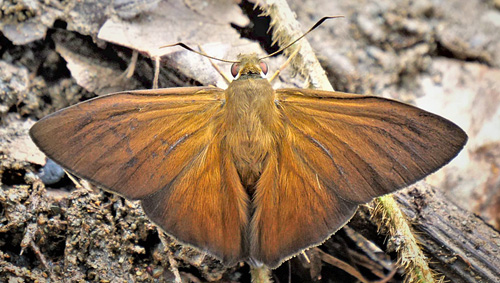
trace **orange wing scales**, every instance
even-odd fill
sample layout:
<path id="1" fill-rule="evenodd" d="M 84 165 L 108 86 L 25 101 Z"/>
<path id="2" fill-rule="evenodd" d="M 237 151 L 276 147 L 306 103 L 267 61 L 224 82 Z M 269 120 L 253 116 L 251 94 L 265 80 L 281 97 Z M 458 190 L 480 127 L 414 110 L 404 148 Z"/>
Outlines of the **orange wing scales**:
<path id="1" fill-rule="evenodd" d="M 211 143 L 185 167 L 171 183 L 158 191 L 142 200 L 143 207 L 151 219 L 171 235 L 183 242 L 200 248 L 220 258 L 227 264 L 234 264 L 247 258 L 246 228 L 248 224 L 248 197 L 242 186 L 235 168 L 229 157 L 223 155 L 220 147 L 221 141 L 211 142 Z M 187 214 L 191 217 L 178 217 Z"/>
<path id="2" fill-rule="evenodd" d="M 455 156 L 463 147 L 468 138 L 462 130 L 448 120 L 408 105 L 394 101 L 381 98 L 332 92 L 300 90 L 278 90 L 277 95 L 280 99 L 279 106 L 286 120 L 300 135 L 305 136 L 323 151 L 323 155 L 302 153 L 311 160 L 322 155 L 321 161 L 314 165 L 314 169 L 319 170 L 327 183 L 338 185 L 341 189 L 336 192 L 344 199 L 360 203 L 367 202 L 376 196 L 388 193 L 409 185 L 440 168 Z M 356 195 L 346 194 L 346 192 L 356 192 Z M 323 93 L 324 97 L 312 96 Z"/>
<path id="3" fill-rule="evenodd" d="M 283 260 L 288 258 L 308 247 L 319 244 L 325 240 L 327 236 L 333 233 L 337 230 L 351 218 L 357 208 L 357 204 L 342 200 L 320 178 L 314 170 L 302 161 L 302 156 L 296 151 L 298 143 L 305 142 L 297 139 L 295 145 L 285 139 L 281 145 L 279 155 L 269 157 L 267 165 L 257 185 L 253 203 L 255 209 L 251 224 L 251 250 L 250 254 L 253 260 L 261 262 L 272 268 L 279 266 Z"/>
<path id="4" fill-rule="evenodd" d="M 359 204 L 404 187 L 435 171 L 452 159 L 464 146 L 468 136 L 459 128 L 445 119 L 411 106 L 387 99 L 334 92 L 291 89 L 272 90 L 268 81 L 238 80 L 226 91 L 216 88 L 180 88 L 119 93 L 87 101 L 57 112 L 39 121 L 30 131 L 31 138 L 51 158 L 73 173 L 129 198 L 140 200 L 147 215 L 166 232 L 181 242 L 194 246 L 219 258 L 229 265 L 245 260 L 275 268 L 284 260 L 311 246 L 319 244 L 340 228 L 351 218 Z M 227 115 L 229 104 L 235 112 Z M 263 90 L 267 96 L 256 96 Z"/>
<path id="5" fill-rule="evenodd" d="M 319 244 L 344 225 L 353 216 L 358 204 L 367 202 L 375 197 L 395 191 L 417 181 L 441 167 L 454 157 L 463 147 L 467 139 L 466 134 L 457 126 L 445 119 L 409 105 L 382 98 L 313 90 L 283 89 L 276 91 L 276 104 L 281 113 L 284 131 L 277 155 L 271 155 L 258 182 L 253 202 L 254 212 L 251 222 L 251 244 L 250 255 L 253 260 L 262 262 L 273 268 L 279 266 L 282 261 L 311 246 Z"/>
<path id="6" fill-rule="evenodd" d="M 225 263 L 232 264 L 247 258 L 246 230 L 248 225 L 248 197 L 242 186 L 235 168 L 228 156 L 222 154 L 224 143 L 220 134 L 221 114 L 224 103 L 223 90 L 214 88 L 181 88 L 173 89 L 127 92 L 96 98 L 59 111 L 39 121 L 30 131 L 33 140 L 47 155 L 75 174 L 131 199 L 140 199 L 148 216 L 170 235 L 182 242 L 206 251 L 222 259 Z"/>

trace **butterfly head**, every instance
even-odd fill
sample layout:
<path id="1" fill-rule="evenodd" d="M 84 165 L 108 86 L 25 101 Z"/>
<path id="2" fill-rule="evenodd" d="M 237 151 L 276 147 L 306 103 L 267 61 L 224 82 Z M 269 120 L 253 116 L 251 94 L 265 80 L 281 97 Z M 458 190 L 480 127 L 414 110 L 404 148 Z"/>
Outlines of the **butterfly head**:
<path id="1" fill-rule="evenodd" d="M 249 54 L 240 54 L 238 57 L 238 62 L 234 63 L 231 67 L 231 72 L 232 76 L 236 79 L 248 77 L 260 76 L 260 77 L 264 78 L 268 71 L 268 67 L 266 63 L 260 60 L 256 53 Z"/>

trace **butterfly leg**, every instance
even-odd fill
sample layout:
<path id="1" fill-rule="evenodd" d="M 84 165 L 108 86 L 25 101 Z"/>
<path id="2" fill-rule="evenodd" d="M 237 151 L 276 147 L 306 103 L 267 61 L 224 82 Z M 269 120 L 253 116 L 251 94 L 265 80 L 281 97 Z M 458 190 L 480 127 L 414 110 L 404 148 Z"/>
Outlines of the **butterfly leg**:
<path id="1" fill-rule="evenodd" d="M 220 69 L 211 59 L 207 57 L 211 64 L 224 79 L 227 84 L 229 85 L 231 83 L 232 79 L 223 72 Z M 202 53 L 206 53 L 201 46 L 198 46 L 200 50 Z"/>
<path id="2" fill-rule="evenodd" d="M 270 82 L 272 82 L 281 72 L 282 71 L 289 65 L 291 61 L 298 53 L 300 49 L 300 48 L 301 47 L 297 48 L 296 49 L 289 57 L 286 61 L 268 80 Z"/>
<path id="3" fill-rule="evenodd" d="M 133 50 L 132 56 L 129 64 L 126 70 L 115 79 L 111 84 L 113 86 L 122 84 L 125 80 L 130 79 L 133 75 L 135 71 L 136 65 L 137 65 L 138 55 L 139 54 L 137 50 Z"/>
<path id="4" fill-rule="evenodd" d="M 155 66 L 154 72 L 154 76 L 153 80 L 152 89 L 158 89 L 159 74 L 160 70 L 160 58 L 159 56 L 155 56 L 153 57 L 154 61 L 154 68 Z"/>
<path id="5" fill-rule="evenodd" d="M 137 50 L 133 50 L 131 61 L 124 73 L 121 75 L 128 79 L 131 78 L 134 73 L 138 58 L 138 54 L 139 54 Z"/>

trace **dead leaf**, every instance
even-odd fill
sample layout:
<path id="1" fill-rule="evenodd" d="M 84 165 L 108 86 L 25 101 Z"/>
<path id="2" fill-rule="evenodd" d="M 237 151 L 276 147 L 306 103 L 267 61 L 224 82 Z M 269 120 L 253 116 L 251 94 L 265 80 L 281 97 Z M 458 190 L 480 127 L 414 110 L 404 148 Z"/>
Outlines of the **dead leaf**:
<path id="1" fill-rule="evenodd" d="M 26 92 L 28 88 L 28 70 L 23 67 L 18 67 L 8 63 L 4 61 L 0 61 L 0 113 L 2 116 L 8 112 L 10 108 L 17 104 L 20 99 Z"/>
<path id="2" fill-rule="evenodd" d="M 63 15 L 62 6 L 55 1 L 50 1 L 55 7 L 46 4 L 42 1 L 2 1 L 1 3 L 2 15 L 0 23 L 0 30 L 4 35 L 6 37 L 16 45 L 22 45 L 44 38 L 48 28 L 52 27 L 56 19 L 60 18 Z"/>
<path id="3" fill-rule="evenodd" d="M 206 44 L 215 42 L 233 45 L 241 45 L 246 41 L 239 41 L 239 34 L 231 26 L 231 22 L 241 26 L 248 24 L 248 19 L 242 13 L 238 6 L 230 0 L 212 2 L 202 1 L 163 1 L 159 3 L 155 10 L 130 20 L 126 20 L 118 17 L 113 17 L 105 22 L 98 34 L 97 38 L 133 49 L 152 57 L 164 55 L 175 51 L 171 49 L 159 49 L 161 46 L 181 41 L 187 44 Z"/>
<path id="4" fill-rule="evenodd" d="M 131 89 L 137 89 L 141 84 L 133 78 L 128 79 L 123 76 L 123 71 L 118 64 L 102 55 L 103 52 L 94 46 L 89 45 L 87 42 L 68 32 L 57 32 L 53 37 L 56 44 L 56 51 L 67 61 L 67 66 L 77 83 L 88 91 L 100 94 L 104 94 Z"/>
<path id="5" fill-rule="evenodd" d="M 35 164 L 41 165 L 45 164 L 45 156 L 32 141 L 28 135 L 28 131 L 35 122 L 36 121 L 30 120 L 21 119 L 17 113 L 11 113 L 4 118 L 5 126 L 0 127 L 0 153 L 8 157 L 7 163 L 24 162 L 29 162 Z"/>

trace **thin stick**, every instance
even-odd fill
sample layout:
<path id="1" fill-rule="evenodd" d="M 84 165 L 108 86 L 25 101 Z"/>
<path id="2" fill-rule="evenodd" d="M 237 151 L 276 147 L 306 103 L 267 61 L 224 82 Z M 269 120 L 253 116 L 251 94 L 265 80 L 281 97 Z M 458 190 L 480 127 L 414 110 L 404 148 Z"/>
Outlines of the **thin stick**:
<path id="1" fill-rule="evenodd" d="M 295 18 L 295 15 L 288 5 L 285 0 L 268 0 L 263 2 L 268 4 L 264 4 L 264 15 L 267 15 L 271 17 L 271 26 L 273 30 L 273 40 L 281 45 L 288 45 L 291 39 L 296 38 L 302 34 L 301 31 L 300 25 Z M 331 85 L 312 48 L 306 39 L 300 40 L 300 50 L 297 56 L 292 60 L 291 64 L 300 74 L 309 79 L 311 86 L 314 88 L 333 91 L 333 87 Z M 289 46 L 284 52 L 287 55 L 294 52 L 296 48 L 299 48 L 298 44 Z M 318 23 L 322 21 L 321 19 Z"/>
<path id="2" fill-rule="evenodd" d="M 376 206 L 377 205 L 372 213 L 372 217 L 380 229 L 386 227 L 390 236 L 402 235 L 404 240 L 397 249 L 398 255 L 398 264 L 405 268 L 406 273 L 405 275 L 406 279 L 405 282 L 426 282 L 431 283 L 436 281 L 432 272 L 427 262 L 428 260 L 420 248 L 404 215 L 400 209 L 397 203 L 391 195 L 387 195 L 375 199 Z"/>
<path id="3" fill-rule="evenodd" d="M 326 262 L 338 268 L 343 270 L 351 275 L 360 281 L 366 283 L 370 282 L 373 283 L 383 283 L 387 282 L 392 279 L 396 272 L 398 268 L 395 268 L 386 276 L 377 281 L 371 281 L 367 279 L 357 270 L 352 266 L 345 262 L 328 254 L 324 252 L 318 248 L 314 248 L 318 251 L 322 261 Z"/>
<path id="4" fill-rule="evenodd" d="M 265 59 L 273 56 L 283 51 L 303 38 L 319 26 L 325 21 L 329 19 L 339 18 L 343 18 L 345 16 L 340 16 L 342 15 L 338 16 L 329 16 L 321 18 L 317 23 L 312 26 L 309 30 L 299 37 L 283 47 L 276 51 L 266 56 L 259 58 L 260 60 Z"/>

